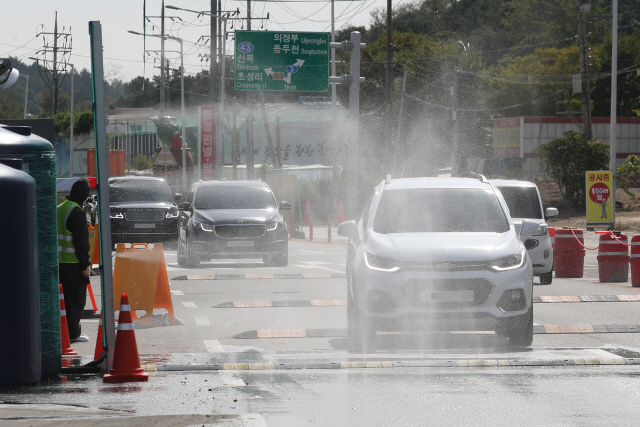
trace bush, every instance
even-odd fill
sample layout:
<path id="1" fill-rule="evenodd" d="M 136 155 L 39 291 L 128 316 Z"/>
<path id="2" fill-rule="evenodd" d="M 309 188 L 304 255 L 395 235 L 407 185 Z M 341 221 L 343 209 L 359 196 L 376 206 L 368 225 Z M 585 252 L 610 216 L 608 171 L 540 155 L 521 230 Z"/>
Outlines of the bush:
<path id="1" fill-rule="evenodd" d="M 153 162 L 147 157 L 148 156 L 143 154 L 139 154 L 134 157 L 133 156 L 131 168 L 138 171 L 151 169 L 153 165 Z"/>
<path id="2" fill-rule="evenodd" d="M 547 174 L 559 187 L 564 199 L 577 209 L 583 209 L 585 205 L 586 190 L 585 171 L 609 170 L 609 146 L 599 141 L 594 140 L 586 142 L 580 133 L 570 131 L 563 134 L 563 136 L 541 145 L 536 149 L 541 167 Z"/>
<path id="3" fill-rule="evenodd" d="M 626 194 L 632 197 L 636 197 L 634 193 L 630 191 L 630 188 L 634 188 L 640 185 L 640 157 L 632 155 L 627 158 L 625 162 L 617 167 L 616 172 L 616 183 L 618 187 L 624 190 Z"/>

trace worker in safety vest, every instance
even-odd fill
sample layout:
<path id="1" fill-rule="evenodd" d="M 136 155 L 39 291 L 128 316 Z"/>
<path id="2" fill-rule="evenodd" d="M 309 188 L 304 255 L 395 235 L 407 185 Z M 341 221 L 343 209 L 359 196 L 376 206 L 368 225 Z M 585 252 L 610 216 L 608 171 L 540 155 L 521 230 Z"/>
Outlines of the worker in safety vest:
<path id="1" fill-rule="evenodd" d="M 90 182 L 85 178 L 80 178 L 73 184 L 70 194 L 64 202 L 57 207 L 57 227 L 59 270 L 59 280 L 63 287 L 67 322 L 70 342 L 85 342 L 90 339 L 81 333 L 80 319 L 86 303 L 87 286 L 92 267 L 89 251 L 88 226 L 83 205 L 85 201 L 90 195 Z"/>

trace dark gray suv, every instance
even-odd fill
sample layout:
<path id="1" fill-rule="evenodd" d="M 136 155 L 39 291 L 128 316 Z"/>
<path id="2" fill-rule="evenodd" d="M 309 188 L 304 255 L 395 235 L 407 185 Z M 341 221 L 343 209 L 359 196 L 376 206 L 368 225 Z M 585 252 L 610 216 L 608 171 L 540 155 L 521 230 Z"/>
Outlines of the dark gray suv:
<path id="1" fill-rule="evenodd" d="M 202 181 L 192 184 L 185 202 L 179 204 L 178 231 L 178 264 L 190 267 L 198 266 L 201 261 L 226 258 L 262 258 L 266 266 L 286 266 L 288 262 L 288 238 L 287 227 L 279 210 L 292 209 L 289 202 L 277 202 L 273 192 L 266 183 L 259 181 Z"/>

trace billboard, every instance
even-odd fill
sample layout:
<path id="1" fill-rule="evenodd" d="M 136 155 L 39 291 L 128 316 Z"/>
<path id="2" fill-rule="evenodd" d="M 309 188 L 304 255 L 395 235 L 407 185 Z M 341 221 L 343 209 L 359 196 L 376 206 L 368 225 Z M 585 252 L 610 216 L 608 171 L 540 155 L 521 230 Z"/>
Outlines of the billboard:
<path id="1" fill-rule="evenodd" d="M 205 180 L 214 180 L 214 174 L 215 138 L 214 113 L 214 107 L 210 106 L 199 107 L 198 116 L 198 145 L 199 159 L 200 179 Z"/>
<path id="2" fill-rule="evenodd" d="M 612 175 L 612 171 L 586 171 L 586 208 L 587 224 L 614 224 L 614 210 L 615 200 L 613 190 Z"/>

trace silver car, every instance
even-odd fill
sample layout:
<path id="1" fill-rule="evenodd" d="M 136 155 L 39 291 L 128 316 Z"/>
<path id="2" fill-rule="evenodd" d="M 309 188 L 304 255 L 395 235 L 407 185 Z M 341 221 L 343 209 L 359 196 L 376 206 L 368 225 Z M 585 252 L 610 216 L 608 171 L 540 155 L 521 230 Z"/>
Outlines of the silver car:
<path id="1" fill-rule="evenodd" d="M 549 207 L 544 212 L 538 188 L 534 182 L 514 180 L 495 180 L 489 181 L 500 190 L 506 202 L 516 229 L 520 229 L 523 219 L 533 220 L 538 223 L 538 228 L 524 242 L 532 261 L 534 275 L 539 276 L 540 284 L 552 284 L 553 251 L 546 218 L 559 215 L 557 208 Z"/>
<path id="2" fill-rule="evenodd" d="M 351 348 L 356 351 L 370 352 L 375 350 L 377 331 L 399 332 L 457 330 L 490 330 L 507 337 L 511 346 L 529 346 L 533 340 L 532 267 L 528 254 L 508 213 L 508 209 L 498 190 L 483 177 L 477 178 L 388 178 L 377 186 L 358 222 L 350 221 L 339 224 L 338 235 L 350 237 L 347 255 L 347 279 L 348 332 Z M 521 234 L 525 237 L 538 227 L 538 223 L 523 220 Z"/>

